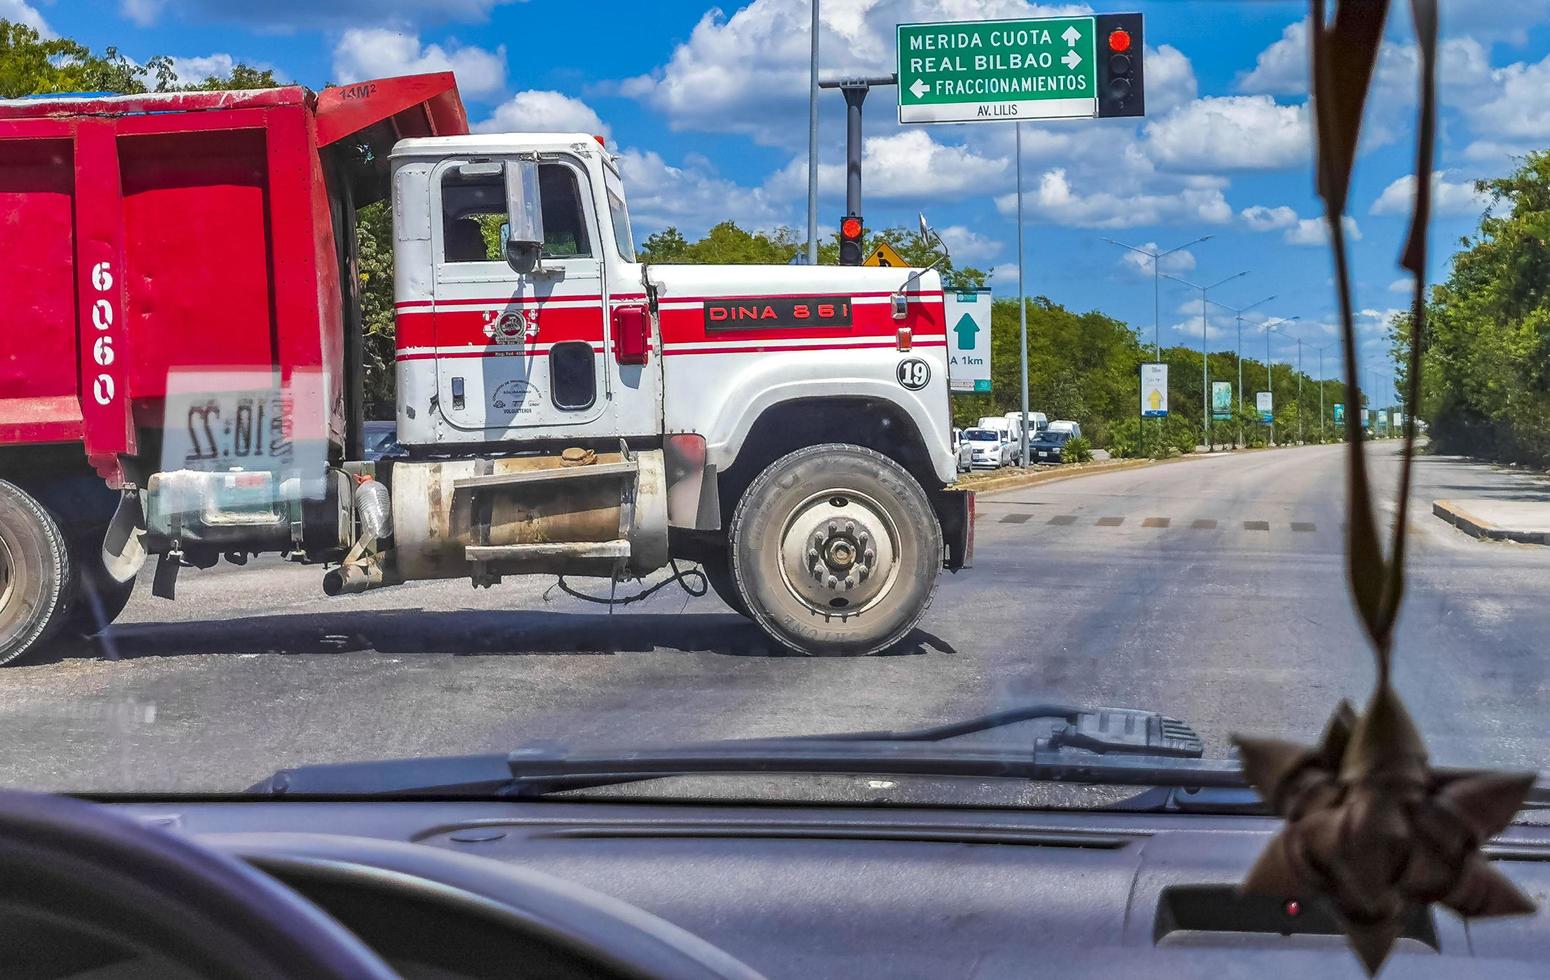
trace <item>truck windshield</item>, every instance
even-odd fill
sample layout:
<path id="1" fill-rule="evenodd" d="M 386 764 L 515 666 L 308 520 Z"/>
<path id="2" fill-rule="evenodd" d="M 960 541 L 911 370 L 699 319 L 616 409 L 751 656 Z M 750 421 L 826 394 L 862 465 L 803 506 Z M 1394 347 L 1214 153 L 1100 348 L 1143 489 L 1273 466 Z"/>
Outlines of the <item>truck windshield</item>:
<path id="1" fill-rule="evenodd" d="M 609 171 L 605 183 L 615 244 L 621 258 L 632 263 L 636 260 L 636 254 L 629 214 L 623 196 L 622 186 L 615 187 L 619 180 Z"/>

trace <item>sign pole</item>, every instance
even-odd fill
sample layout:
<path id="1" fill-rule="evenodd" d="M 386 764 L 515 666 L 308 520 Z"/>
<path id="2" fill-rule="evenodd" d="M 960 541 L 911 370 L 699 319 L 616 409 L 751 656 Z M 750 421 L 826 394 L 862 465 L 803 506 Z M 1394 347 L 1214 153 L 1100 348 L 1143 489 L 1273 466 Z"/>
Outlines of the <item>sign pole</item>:
<path id="1" fill-rule="evenodd" d="M 1020 366 L 1022 423 L 1020 427 L 1020 463 L 1022 467 L 1028 467 L 1028 425 L 1029 403 L 1027 314 L 1024 279 L 1024 238 L 1021 136 L 1021 121 L 1014 123 L 1016 153 L 1015 176 L 1016 180 L 1018 259 L 1019 313 L 1020 329 Z"/>
<path id="2" fill-rule="evenodd" d="M 811 0 L 810 80 L 809 105 L 808 205 L 807 222 L 807 263 L 815 267 L 818 263 L 817 217 L 818 147 L 818 78 L 820 31 L 819 0 Z"/>

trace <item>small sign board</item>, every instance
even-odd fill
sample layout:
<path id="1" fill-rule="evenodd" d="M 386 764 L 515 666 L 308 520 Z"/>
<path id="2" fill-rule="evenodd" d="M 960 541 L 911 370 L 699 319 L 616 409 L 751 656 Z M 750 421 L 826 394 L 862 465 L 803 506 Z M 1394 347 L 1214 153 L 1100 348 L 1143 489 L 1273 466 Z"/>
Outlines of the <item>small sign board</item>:
<path id="1" fill-rule="evenodd" d="M 1333 404 L 1333 422 L 1338 425 L 1344 424 L 1345 418 L 1345 407 L 1342 402 Z"/>
<path id="2" fill-rule="evenodd" d="M 1232 393 L 1232 386 L 1230 382 L 1217 381 L 1212 383 L 1211 400 L 1212 418 L 1217 421 L 1224 421 L 1231 419 Z"/>
<path id="3" fill-rule="evenodd" d="M 956 393 L 985 393 L 991 391 L 990 355 L 991 321 L 991 291 L 987 289 L 947 292 L 944 297 L 947 328 L 949 390 Z"/>
<path id="4" fill-rule="evenodd" d="M 1168 416 L 1168 364 L 1159 362 L 1149 362 L 1141 364 L 1140 383 L 1140 413 L 1143 418 L 1159 418 Z"/>
<path id="5" fill-rule="evenodd" d="M 1262 423 L 1269 424 L 1273 421 L 1273 392 L 1262 391 L 1256 393 L 1256 407 Z"/>
<path id="6" fill-rule="evenodd" d="M 885 241 L 880 241 L 877 245 L 863 262 L 863 266 L 878 267 L 892 267 L 905 268 L 909 266 L 895 249 Z"/>
<path id="7" fill-rule="evenodd" d="M 897 67 L 900 123 L 950 123 L 1062 118 L 1092 118 L 1098 114 L 1097 95 L 1098 75 L 1094 17 L 1081 16 L 990 21 L 899 24 L 897 28 Z"/>

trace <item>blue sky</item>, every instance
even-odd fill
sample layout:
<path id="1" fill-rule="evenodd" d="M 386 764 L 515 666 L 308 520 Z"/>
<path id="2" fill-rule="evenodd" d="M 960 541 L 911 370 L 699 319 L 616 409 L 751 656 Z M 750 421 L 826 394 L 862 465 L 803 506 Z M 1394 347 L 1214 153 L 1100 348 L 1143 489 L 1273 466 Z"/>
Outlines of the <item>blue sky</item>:
<path id="1" fill-rule="evenodd" d="M 725 217 L 755 227 L 805 226 L 807 44 L 810 0 L 574 2 L 563 0 L 272 0 L 247 4 L 220 0 L 0 0 L 0 13 L 97 47 L 116 46 L 134 59 L 169 53 L 190 79 L 238 60 L 273 66 L 282 77 L 313 86 L 412 71 L 455 69 L 474 125 L 497 130 L 574 129 L 605 133 L 623 161 L 639 238 L 672 223 L 691 236 Z M 1215 236 L 1164 261 L 1163 270 L 1205 283 L 1248 270 L 1212 297 L 1236 306 L 1277 295 L 1252 316 L 1301 317 L 1286 333 L 1304 338 L 1305 368 L 1315 369 L 1314 347 L 1334 340 L 1331 270 L 1312 186 L 1305 79 L 1305 2 L 1203 2 L 1032 4 L 1019 0 L 822 0 L 823 73 L 892 70 L 895 23 L 1138 9 L 1147 15 L 1148 118 L 1024 124 L 1027 288 L 1079 310 L 1097 308 L 1152 331 L 1151 269 L 1102 239 L 1167 248 L 1204 235 Z M 1550 145 L 1550 0 L 1443 0 L 1443 107 L 1432 279 L 1484 207 L 1470 182 L 1508 171 L 1513 155 Z M 912 224 L 918 210 L 943 229 L 958 261 L 991 269 L 998 292 L 1016 294 L 1013 129 L 1006 123 L 900 127 L 891 93 L 883 88 L 866 103 L 865 212 L 869 225 Z M 1379 361 L 1386 318 L 1406 301 L 1398 267 L 1412 165 L 1414 62 L 1407 3 L 1395 2 L 1350 208 L 1366 364 Z M 831 231 L 843 209 L 843 105 L 837 92 L 822 97 L 820 225 Z M 1163 343 L 1200 343 L 1198 293 L 1163 280 Z M 1212 307 L 1207 336 L 1213 350 L 1235 344 L 1231 315 Z M 1257 324 L 1245 332 L 1245 347 L 1263 357 L 1264 338 Z M 1290 342 L 1275 338 L 1277 360 L 1290 356 Z"/>

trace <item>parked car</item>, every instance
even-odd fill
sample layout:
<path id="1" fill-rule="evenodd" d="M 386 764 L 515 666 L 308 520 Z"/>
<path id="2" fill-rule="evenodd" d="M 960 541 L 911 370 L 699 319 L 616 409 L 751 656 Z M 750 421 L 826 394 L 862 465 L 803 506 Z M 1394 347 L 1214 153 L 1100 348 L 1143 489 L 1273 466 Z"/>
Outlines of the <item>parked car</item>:
<path id="1" fill-rule="evenodd" d="M 973 461 L 973 445 L 963 438 L 963 430 L 955 427 L 951 429 L 951 445 L 954 452 L 956 463 L 956 471 L 960 473 L 968 472 L 972 469 Z"/>
<path id="2" fill-rule="evenodd" d="M 971 468 L 990 469 L 999 468 L 1010 464 L 1012 459 L 1012 446 L 1003 433 L 993 429 L 983 428 L 972 428 L 964 431 L 963 440 L 972 447 Z"/>
<path id="3" fill-rule="evenodd" d="M 1050 427 L 1029 442 L 1029 456 L 1031 461 L 1037 463 L 1062 463 L 1062 449 L 1068 440 L 1081 434 L 1078 426 L 1075 431 L 1064 428 L 1057 429 L 1052 422 Z"/>

